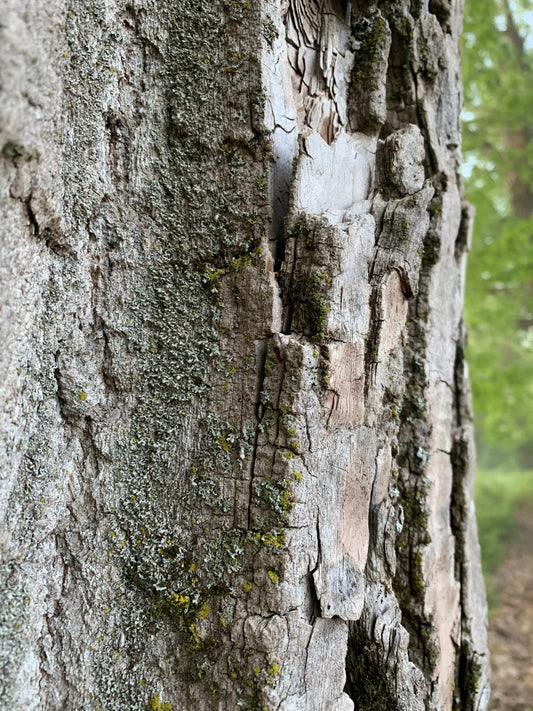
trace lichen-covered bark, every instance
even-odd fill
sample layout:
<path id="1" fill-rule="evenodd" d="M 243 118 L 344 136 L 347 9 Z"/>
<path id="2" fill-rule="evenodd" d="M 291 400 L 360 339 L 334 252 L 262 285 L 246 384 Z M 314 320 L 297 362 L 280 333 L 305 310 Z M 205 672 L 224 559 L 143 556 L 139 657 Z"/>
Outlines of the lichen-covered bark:
<path id="1" fill-rule="evenodd" d="M 474 461 L 461 303 L 470 216 L 458 179 L 460 90 L 458 48 L 460 2 L 307 0 L 49 0 L 7 0 L 2 20 L 0 129 L 2 342 L 1 555 L 0 704 L 16 709 L 295 710 L 486 709 L 488 692 L 484 599 L 471 491 Z"/>

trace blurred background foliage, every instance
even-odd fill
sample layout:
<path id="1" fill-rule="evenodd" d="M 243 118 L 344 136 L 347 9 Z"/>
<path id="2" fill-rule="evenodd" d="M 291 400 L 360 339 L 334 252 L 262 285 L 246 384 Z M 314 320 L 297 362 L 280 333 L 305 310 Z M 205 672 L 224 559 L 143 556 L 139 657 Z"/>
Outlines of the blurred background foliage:
<path id="1" fill-rule="evenodd" d="M 469 331 L 468 357 L 473 392 L 479 468 L 476 484 L 478 521 L 485 573 L 491 575 L 501 563 L 512 535 L 518 507 L 529 501 L 533 512 L 533 84 L 533 0 L 466 0 L 463 42 L 463 72 L 464 94 L 463 131 L 464 174 L 467 199 L 476 207 L 472 250 L 468 265 L 465 312 Z"/>
<path id="2" fill-rule="evenodd" d="M 533 469 L 533 236 L 533 0 L 466 0 L 463 42 L 463 77 L 465 97 L 463 132 L 464 169 L 467 197 L 476 209 L 473 244 L 468 267 L 466 313 L 470 336 L 469 359 L 474 398 L 480 467 L 506 466 Z"/>

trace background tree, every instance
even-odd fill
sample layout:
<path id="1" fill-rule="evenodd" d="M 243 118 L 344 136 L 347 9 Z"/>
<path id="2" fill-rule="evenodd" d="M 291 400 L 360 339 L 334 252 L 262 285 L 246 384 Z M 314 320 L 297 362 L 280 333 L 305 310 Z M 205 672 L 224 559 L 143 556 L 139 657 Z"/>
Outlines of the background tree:
<path id="1" fill-rule="evenodd" d="M 462 283 L 470 224 L 458 177 L 460 133 L 459 3 L 432 1 L 194 0 L 6 0 L 1 22 L 2 371 L 1 705 L 27 709 L 232 710 L 485 709 L 488 693 L 484 595 L 471 497 L 473 462 L 469 394 L 463 358 Z"/>

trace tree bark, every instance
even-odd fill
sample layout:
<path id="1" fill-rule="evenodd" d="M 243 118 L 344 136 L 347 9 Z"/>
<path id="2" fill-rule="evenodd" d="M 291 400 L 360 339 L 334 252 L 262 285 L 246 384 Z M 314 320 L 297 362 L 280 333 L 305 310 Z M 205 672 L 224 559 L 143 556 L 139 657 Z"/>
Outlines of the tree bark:
<path id="1" fill-rule="evenodd" d="M 485 602 L 472 500 L 473 452 L 470 399 L 463 352 L 462 289 L 471 218 L 458 177 L 460 88 L 458 45 L 462 2 L 306 0 L 49 0 L 4 0 L 1 47 L 2 341 L 1 552 L 0 703 L 13 709 L 204 710 L 486 709 L 488 700 Z"/>

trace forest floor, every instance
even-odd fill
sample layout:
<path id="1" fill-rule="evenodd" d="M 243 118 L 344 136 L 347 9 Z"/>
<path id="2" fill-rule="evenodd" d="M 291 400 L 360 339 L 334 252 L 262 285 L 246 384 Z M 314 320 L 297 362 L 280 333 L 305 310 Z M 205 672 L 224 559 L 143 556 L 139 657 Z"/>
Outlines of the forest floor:
<path id="1" fill-rule="evenodd" d="M 499 711 L 533 711 L 533 504 L 520 506 L 516 514 L 514 534 L 509 542 L 505 558 L 496 572 L 491 575 L 488 582 L 492 584 L 495 594 L 496 605 L 489 618 L 489 642 L 492 658 L 492 695 L 490 708 Z"/>

